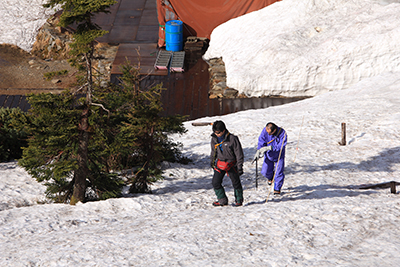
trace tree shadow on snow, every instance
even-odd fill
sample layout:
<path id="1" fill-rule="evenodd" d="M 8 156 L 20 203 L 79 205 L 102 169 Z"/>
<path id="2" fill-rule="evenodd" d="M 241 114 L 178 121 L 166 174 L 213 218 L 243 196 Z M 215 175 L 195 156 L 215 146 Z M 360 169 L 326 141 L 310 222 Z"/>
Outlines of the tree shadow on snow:
<path id="1" fill-rule="evenodd" d="M 370 195 L 377 194 L 377 192 L 373 190 L 369 190 L 367 191 L 359 189 L 360 186 L 336 186 L 325 184 L 326 185 L 310 186 L 305 185 L 294 187 L 289 187 L 282 191 L 282 195 L 277 197 L 273 196 L 270 201 L 277 202 L 294 201 L 298 200 L 315 199 L 342 198 L 340 197 L 356 197 L 362 195 Z"/>
<path id="2" fill-rule="evenodd" d="M 188 170 L 198 170 L 207 173 L 207 176 L 198 177 L 200 176 L 192 177 L 183 177 L 186 179 L 182 180 L 174 181 L 178 179 L 176 178 L 182 179 L 182 177 L 169 176 L 165 175 L 163 176 L 165 181 L 171 181 L 171 184 L 161 188 L 152 191 L 157 194 L 161 194 L 164 192 L 172 193 L 175 192 L 185 191 L 189 192 L 201 190 L 213 190 L 212 184 L 213 170 L 210 165 L 211 159 L 209 154 L 206 155 L 202 154 L 193 153 L 192 155 L 183 155 L 189 158 L 194 161 L 188 164 L 164 163 L 163 171 L 173 168 L 177 168 L 177 167 Z M 255 148 L 251 149 L 247 148 L 242 150 L 244 151 L 245 162 L 252 161 L 255 152 Z M 229 191 L 232 187 L 231 182 L 229 177 L 226 174 L 223 181 L 223 186 Z M 245 170 L 245 174 L 241 178 L 242 182 L 250 180 L 253 175 L 253 173 Z"/>
<path id="3" fill-rule="evenodd" d="M 346 170 L 349 172 L 395 172 L 394 165 L 400 163 L 400 147 L 395 147 L 381 152 L 376 156 L 370 158 L 357 164 L 350 162 L 333 163 L 326 165 L 306 165 L 294 164 L 287 161 L 285 171 L 286 176 L 301 173 L 310 173 L 324 171 L 329 171 Z M 353 197 L 361 195 L 370 195 L 378 192 L 375 190 L 364 190 L 358 189 L 366 184 L 340 186 L 328 184 L 323 185 L 313 186 L 304 185 L 283 189 L 281 196 L 275 196 L 271 194 L 269 201 L 279 202 L 284 201 L 290 201 L 304 199 L 319 199 L 341 197 Z M 165 187 L 155 190 L 155 193 L 162 194 L 162 192 L 196 191 L 201 190 L 212 190 L 213 188 L 211 183 L 213 172 L 210 166 L 210 155 L 192 153 L 189 157 L 194 161 L 186 165 L 180 164 L 179 168 L 199 170 L 202 169 L 208 174 L 203 177 L 188 177 L 184 180 L 177 181 Z M 245 173 L 241 177 L 242 183 L 246 190 L 253 190 L 255 187 L 255 164 L 252 164 L 251 170 L 245 168 Z M 262 163 L 262 159 L 258 159 L 258 179 L 260 186 L 266 187 L 266 191 L 270 189 L 266 184 L 266 180 L 260 173 Z M 251 162 L 255 152 L 255 148 L 244 148 L 245 163 Z M 223 185 L 229 190 L 231 189 L 231 183 L 229 177 L 225 176 Z M 257 202 L 252 202 L 248 204 L 265 204 L 265 199 Z M 172 181 L 176 179 L 175 177 L 166 177 L 163 179 Z M 165 169 L 174 168 L 177 165 L 168 165 Z M 268 193 L 266 192 L 266 198 Z"/>
<path id="4" fill-rule="evenodd" d="M 5 171 L 9 170 L 16 169 L 17 165 L 18 167 L 18 162 L 16 161 L 11 161 L 7 162 L 1 162 L 0 165 L 0 169 L 1 171 Z"/>

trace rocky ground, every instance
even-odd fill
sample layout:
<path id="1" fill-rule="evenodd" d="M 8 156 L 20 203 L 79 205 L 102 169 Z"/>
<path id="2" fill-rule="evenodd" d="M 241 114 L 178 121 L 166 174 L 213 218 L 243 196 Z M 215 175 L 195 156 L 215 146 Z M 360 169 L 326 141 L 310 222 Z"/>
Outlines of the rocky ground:
<path id="1" fill-rule="evenodd" d="M 71 67 L 69 63 L 65 60 L 56 60 L 48 59 L 44 60 L 25 51 L 16 46 L 4 44 L 0 44 L 0 86 L 1 94 L 7 93 L 16 94 L 11 91 L 17 91 L 21 89 L 42 89 L 61 90 L 68 87 L 75 82 L 77 72 L 75 68 Z M 49 79 L 45 78 L 45 74 L 54 73 L 56 72 L 63 72 L 67 74 L 52 77 Z"/>
<path id="2" fill-rule="evenodd" d="M 79 74 L 76 68 L 70 66 L 68 61 L 70 48 L 69 45 L 72 41 L 71 28 L 62 28 L 58 26 L 58 22 L 59 14 L 57 13 L 43 25 L 39 31 L 31 52 L 25 51 L 14 45 L 4 44 L 0 44 L 0 95 L 9 95 L 24 94 L 28 92 L 39 92 L 44 91 L 59 92 L 66 88 L 70 88 L 76 83 L 76 79 Z M 98 59 L 93 62 L 93 66 L 98 72 L 103 74 L 101 79 L 102 83 L 106 83 L 109 79 L 112 64 L 119 46 L 98 43 L 95 46 L 95 55 Z M 60 75 L 52 75 L 57 73 Z"/>

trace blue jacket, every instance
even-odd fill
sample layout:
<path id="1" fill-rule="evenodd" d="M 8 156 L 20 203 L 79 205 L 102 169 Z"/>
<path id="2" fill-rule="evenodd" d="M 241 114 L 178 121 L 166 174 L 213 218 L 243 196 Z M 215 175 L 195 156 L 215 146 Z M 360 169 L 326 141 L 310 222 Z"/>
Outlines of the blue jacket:
<path id="1" fill-rule="evenodd" d="M 287 136 L 285 130 L 282 128 L 278 127 L 274 135 L 269 135 L 265 127 L 264 127 L 259 137 L 258 141 L 258 145 L 257 149 L 259 149 L 265 146 L 271 145 L 272 146 L 272 150 L 266 152 L 266 157 L 267 155 L 268 159 L 275 162 L 278 161 L 279 154 L 282 147 L 281 158 L 282 159 L 284 159 L 285 155 L 285 150 L 287 142 Z"/>

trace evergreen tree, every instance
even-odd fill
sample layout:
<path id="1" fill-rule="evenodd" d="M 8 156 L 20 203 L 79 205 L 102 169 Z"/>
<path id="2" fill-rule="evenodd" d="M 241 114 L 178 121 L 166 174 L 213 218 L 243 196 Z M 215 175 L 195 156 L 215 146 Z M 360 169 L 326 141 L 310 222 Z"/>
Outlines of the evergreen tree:
<path id="1" fill-rule="evenodd" d="M 128 63 L 122 69 L 123 75 L 121 79 L 122 85 L 120 92 L 113 92 L 119 99 L 123 99 L 125 103 L 119 103 L 118 113 L 122 119 L 119 125 L 118 132 L 115 137 L 114 153 L 117 157 L 118 163 L 123 168 L 139 167 L 131 182 L 130 192 L 135 193 L 150 193 L 149 185 L 154 181 L 161 177 L 160 162 L 165 161 L 186 163 L 188 159 L 181 156 L 180 150 L 181 144 L 173 142 L 167 135 L 174 133 L 183 133 L 187 131 L 183 126 L 184 117 L 179 115 L 164 117 L 160 115 L 163 110 L 161 101 L 162 83 L 150 88 L 143 88 L 141 85 L 140 68 L 136 66 L 132 66 Z"/>
<path id="2" fill-rule="evenodd" d="M 91 22 L 92 13 L 104 12 L 115 1 L 101 0 L 52 0 L 45 6 L 49 7 L 61 4 L 64 9 L 59 25 L 64 26 L 74 23 L 78 26 L 74 35 L 73 52 L 75 56 L 73 63 L 78 65 L 87 73 L 78 90 L 68 90 L 59 95 L 53 94 L 30 95 L 28 100 L 31 106 L 26 118 L 20 124 L 29 135 L 28 145 L 23 151 L 23 157 L 19 162 L 29 173 L 39 181 L 45 181 L 47 186 L 47 196 L 59 202 L 67 202 L 74 204 L 79 201 L 117 197 L 121 192 L 122 182 L 116 172 L 129 168 L 140 166 L 139 171 L 133 180 L 132 192 L 149 192 L 149 183 L 160 177 L 161 171 L 159 165 L 164 160 L 183 160 L 179 149 L 180 145 L 169 140 L 167 136 L 170 133 L 182 133 L 186 130 L 182 126 L 183 116 L 165 117 L 159 116 L 162 109 L 160 95 L 163 86 L 159 85 L 152 88 L 140 88 L 139 68 L 126 65 L 124 71 L 122 86 L 100 88 L 93 80 L 92 64 L 94 52 L 93 41 L 105 32 Z M 97 99 L 95 104 L 91 99 Z"/>
<path id="3" fill-rule="evenodd" d="M 24 121 L 18 124 L 24 126 L 23 130 L 29 134 L 28 146 L 23 151 L 23 156 L 19 163 L 34 177 L 40 182 L 45 181 L 47 188 L 47 196 L 58 202 L 69 202 L 72 198 L 76 182 L 76 171 L 79 167 L 80 137 L 81 133 L 80 128 L 81 115 L 85 98 L 80 98 L 66 91 L 62 94 L 35 94 L 29 95 L 29 102 L 32 106 Z M 111 174 L 108 164 L 109 146 L 112 140 L 107 132 L 107 128 L 112 128 L 108 123 L 108 113 L 98 107 L 94 107 L 88 119 L 90 123 L 90 137 L 88 141 L 88 159 L 87 166 L 88 172 L 85 178 L 85 200 L 110 198 L 120 196 L 123 181 L 115 174 Z"/>
<path id="4" fill-rule="evenodd" d="M 13 122 L 14 118 L 18 120 L 25 120 L 25 114 L 18 108 L 0 108 L 0 162 L 7 161 L 14 159 L 19 159 L 22 155 L 22 151 L 21 147 L 26 146 L 27 142 L 26 140 L 27 136 L 25 132 L 17 129 L 13 126 Z"/>
<path id="5" fill-rule="evenodd" d="M 108 32 L 103 30 L 97 25 L 92 22 L 92 18 L 95 14 L 103 12 L 108 12 L 109 7 L 117 2 L 114 0 L 49 0 L 43 7 L 53 7 L 60 5 L 63 10 L 60 20 L 59 25 L 65 27 L 72 24 L 77 25 L 76 31 L 73 35 L 73 42 L 71 45 L 71 52 L 74 57 L 73 64 L 78 65 L 87 72 L 83 84 L 78 90 L 86 95 L 86 100 L 79 104 L 81 105 L 80 121 L 77 128 L 78 132 L 77 165 L 73 175 L 74 183 L 71 204 L 75 204 L 76 202 L 85 200 L 86 186 L 86 178 L 89 174 L 88 163 L 88 153 L 90 130 L 89 118 L 91 111 L 93 92 L 93 70 L 92 66 L 94 50 L 94 40 Z M 84 60 L 81 60 L 82 56 Z"/>

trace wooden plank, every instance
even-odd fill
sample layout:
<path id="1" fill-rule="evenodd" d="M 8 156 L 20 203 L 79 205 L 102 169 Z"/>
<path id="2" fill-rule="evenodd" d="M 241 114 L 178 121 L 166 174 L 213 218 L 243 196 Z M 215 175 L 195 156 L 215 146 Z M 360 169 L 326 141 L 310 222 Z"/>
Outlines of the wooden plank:
<path id="1" fill-rule="evenodd" d="M 114 25 L 119 26 L 139 26 L 142 18 L 142 11 L 140 10 L 129 10 L 119 9 L 117 13 L 116 17 L 114 21 Z"/>
<path id="2" fill-rule="evenodd" d="M 12 95 L 12 100 L 10 106 L 10 108 L 15 108 L 19 107 L 19 104 L 21 96 L 19 95 L 16 96 L 15 94 L 13 97 Z"/>
<path id="3" fill-rule="evenodd" d="M 13 101 L 13 96 L 7 96 L 3 104 L 3 107 L 7 108 L 11 108 L 10 107 Z"/>
<path id="4" fill-rule="evenodd" d="M 212 114 L 210 110 L 210 100 L 208 96 L 209 86 L 209 77 L 208 66 L 206 62 L 201 59 L 199 59 L 195 65 L 197 71 L 195 76 L 194 74 L 196 87 L 198 88 L 198 114 L 196 118 L 208 116 Z"/>
<path id="5" fill-rule="evenodd" d="M 108 36 L 108 42 L 113 43 L 126 43 L 134 41 L 136 39 L 137 29 L 138 31 L 138 26 L 126 25 L 117 25 L 119 26 L 114 26 Z"/>
<path id="6" fill-rule="evenodd" d="M 120 9 L 124 10 L 128 10 L 143 9 L 145 8 L 147 0 L 119 0 L 121 1 L 120 8 Z"/>
<path id="7" fill-rule="evenodd" d="M 155 61 L 156 63 L 158 49 L 156 43 L 138 43 L 134 44 L 121 44 L 118 48 L 118 50 L 112 66 L 111 74 L 122 74 L 119 66 L 126 63 L 127 58 L 132 65 L 137 65 L 139 59 L 138 50 L 140 54 L 140 59 L 141 73 L 144 74 L 151 73 L 151 75 L 161 75 L 163 76 L 168 74 L 168 70 L 156 70 L 154 67 Z"/>
<path id="8" fill-rule="evenodd" d="M 146 26 L 140 25 L 136 36 L 136 40 L 139 41 L 152 42 L 157 43 L 158 41 L 158 32 L 159 26 Z"/>
<path id="9" fill-rule="evenodd" d="M 7 96 L 5 95 L 0 95 L 0 107 L 4 107 L 4 104 L 6 100 Z"/>
<path id="10" fill-rule="evenodd" d="M 346 145 L 346 123 L 341 123 L 341 136 L 342 138 L 340 143 L 339 141 L 339 145 L 343 145 L 342 146 Z"/>
<path id="11" fill-rule="evenodd" d="M 155 9 L 156 11 L 157 7 L 157 1 L 149 0 L 147 0 L 145 4 L 145 8 L 148 9 Z"/>
<path id="12" fill-rule="evenodd" d="M 24 95 L 22 96 L 21 97 L 21 101 L 19 106 L 22 111 L 26 112 L 30 109 L 30 105 L 28 101 L 26 96 Z"/>
<path id="13" fill-rule="evenodd" d="M 147 26 L 156 26 L 158 27 L 159 25 L 157 17 L 157 12 L 154 10 L 144 10 L 143 13 L 142 17 L 141 15 L 140 25 Z"/>

